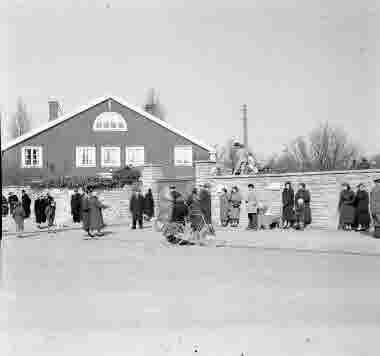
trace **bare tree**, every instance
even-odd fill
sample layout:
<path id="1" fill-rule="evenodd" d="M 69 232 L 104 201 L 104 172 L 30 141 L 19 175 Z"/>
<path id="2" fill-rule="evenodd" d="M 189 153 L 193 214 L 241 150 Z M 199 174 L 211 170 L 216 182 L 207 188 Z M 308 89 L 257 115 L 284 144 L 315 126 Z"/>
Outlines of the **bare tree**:
<path id="1" fill-rule="evenodd" d="M 145 111 L 155 116 L 164 121 L 166 121 L 166 110 L 164 107 L 161 103 L 159 96 L 155 89 L 151 88 L 153 89 L 149 89 L 147 96 L 146 102 L 144 106 Z"/>
<path id="2" fill-rule="evenodd" d="M 19 97 L 17 103 L 17 107 L 16 112 L 12 115 L 10 125 L 10 137 L 13 139 L 18 137 L 24 134 L 28 131 L 30 130 L 30 117 L 28 113 L 27 114 L 26 106 L 21 97 Z"/>

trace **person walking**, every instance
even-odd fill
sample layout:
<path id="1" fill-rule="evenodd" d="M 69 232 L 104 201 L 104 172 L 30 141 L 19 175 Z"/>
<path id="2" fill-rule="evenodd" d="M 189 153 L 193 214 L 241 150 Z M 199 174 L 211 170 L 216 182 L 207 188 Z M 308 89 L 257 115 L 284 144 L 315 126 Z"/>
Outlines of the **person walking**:
<path id="1" fill-rule="evenodd" d="M 132 217 L 132 229 L 135 230 L 136 228 L 137 223 L 139 224 L 139 228 L 143 230 L 143 224 L 144 202 L 144 198 L 140 190 L 136 190 L 132 195 L 129 206 Z"/>
<path id="2" fill-rule="evenodd" d="M 242 199 L 242 197 L 237 186 L 234 186 L 231 191 L 230 199 L 230 213 L 231 227 L 238 227 L 240 219 L 240 214 Z"/>
<path id="3" fill-rule="evenodd" d="M 282 193 L 282 205 L 283 203 L 282 214 L 283 228 L 286 229 L 292 227 L 294 223 L 294 212 L 295 196 L 294 191 L 292 187 L 290 182 L 286 182 L 285 185 L 284 189 Z"/>
<path id="4" fill-rule="evenodd" d="M 312 221 L 310 204 L 311 200 L 310 192 L 306 188 L 305 183 L 300 183 L 299 188 L 295 196 L 295 203 L 296 225 L 296 229 L 302 230 L 306 227 L 311 224 Z"/>
<path id="5" fill-rule="evenodd" d="M 149 188 L 147 193 L 145 194 L 144 201 L 144 213 L 146 216 L 148 221 L 149 221 L 153 218 L 154 214 L 154 200 L 151 188 Z"/>
<path id="6" fill-rule="evenodd" d="M 12 216 L 14 220 L 16 225 L 16 228 L 17 236 L 21 238 L 24 231 L 24 220 L 26 215 L 21 202 L 16 202 L 13 209 L 12 214 Z"/>
<path id="7" fill-rule="evenodd" d="M 34 203 L 34 211 L 36 223 L 38 228 L 41 229 L 42 227 L 41 225 L 46 222 L 46 215 L 45 210 L 47 202 L 45 198 L 42 193 L 39 193 L 37 198 Z"/>
<path id="8" fill-rule="evenodd" d="M 17 195 L 12 192 L 11 191 L 8 195 L 8 199 L 10 214 L 13 215 L 13 211 L 16 205 L 16 204 L 19 200 L 17 196 Z"/>
<path id="9" fill-rule="evenodd" d="M 82 196 L 79 192 L 77 188 L 75 188 L 74 191 L 74 193 L 71 197 L 71 203 L 70 201 L 71 208 L 71 212 L 72 218 L 74 223 L 80 223 L 81 221 L 81 206 Z"/>
<path id="10" fill-rule="evenodd" d="M 369 209 L 369 195 L 365 188 L 364 184 L 360 183 L 357 187 L 358 189 L 356 194 L 354 206 L 355 206 L 355 223 L 357 231 L 368 231 L 370 226 L 371 220 Z"/>
<path id="11" fill-rule="evenodd" d="M 247 206 L 248 219 L 248 223 L 247 230 L 257 230 L 258 228 L 258 200 L 255 192 L 254 189 L 255 188 L 253 184 L 248 184 L 248 194 L 246 202 Z"/>
<path id="12" fill-rule="evenodd" d="M 229 219 L 229 200 L 227 190 L 226 188 L 222 188 L 222 191 L 219 198 L 220 217 L 220 221 L 222 226 L 225 227 L 228 225 Z"/>
<path id="13" fill-rule="evenodd" d="M 91 239 L 95 236 L 103 236 L 102 230 L 105 226 L 103 217 L 102 210 L 108 208 L 108 206 L 104 204 L 100 201 L 96 192 L 92 191 L 88 199 L 88 207 L 89 235 Z"/>
<path id="14" fill-rule="evenodd" d="M 91 238 L 95 236 L 90 233 L 89 214 L 89 197 L 90 189 L 88 188 L 83 188 L 83 193 L 81 197 L 80 215 L 82 222 L 82 226 L 83 230 L 87 233 L 87 236 Z"/>
<path id="15" fill-rule="evenodd" d="M 351 230 L 354 224 L 355 220 L 355 194 L 348 183 L 342 183 L 342 190 L 340 194 L 338 206 L 339 216 L 339 222 L 338 229 Z"/>
<path id="16" fill-rule="evenodd" d="M 374 238 L 380 238 L 380 177 L 375 179 L 374 180 L 375 185 L 371 191 L 370 198 L 370 209 L 373 221 L 374 227 Z"/>
<path id="17" fill-rule="evenodd" d="M 46 219 L 48 223 L 48 231 L 51 232 L 55 232 L 54 230 L 52 231 L 52 230 L 54 226 L 56 210 L 56 203 L 54 199 L 50 194 L 51 193 L 47 193 L 46 198 L 46 204 L 45 211 Z"/>
<path id="18" fill-rule="evenodd" d="M 25 218 L 29 218 L 31 213 L 31 200 L 29 196 L 28 195 L 25 190 L 22 190 L 22 204 L 25 214 Z"/>

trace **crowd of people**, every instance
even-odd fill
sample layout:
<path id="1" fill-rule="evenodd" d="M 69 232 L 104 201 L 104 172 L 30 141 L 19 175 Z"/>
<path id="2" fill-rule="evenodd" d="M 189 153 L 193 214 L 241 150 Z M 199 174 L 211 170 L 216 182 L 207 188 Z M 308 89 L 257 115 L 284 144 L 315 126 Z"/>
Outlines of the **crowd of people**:
<path id="1" fill-rule="evenodd" d="M 282 191 L 282 216 L 268 214 L 268 209 L 259 199 L 253 184 L 248 184 L 248 193 L 243 195 L 236 185 L 228 192 L 227 188 L 222 188 L 219 197 L 220 223 L 222 227 L 230 226 L 234 228 L 239 227 L 242 207 L 245 203 L 248 217 L 248 223 L 247 230 L 257 230 L 264 226 L 273 227 L 291 228 L 302 230 L 312 223 L 311 204 L 311 194 L 304 183 L 299 183 L 296 193 L 290 182 L 286 182 Z M 194 188 L 190 194 L 185 196 L 177 191 L 175 186 L 170 186 L 169 191 L 160 197 L 160 209 L 157 221 L 166 223 L 162 230 L 169 243 L 188 243 L 181 237 L 188 223 L 191 235 L 197 240 L 207 235 L 213 235 L 212 214 L 210 186 L 207 182 L 198 188 Z M 338 229 L 347 230 L 366 231 L 370 229 L 371 223 L 375 228 L 375 237 L 380 237 L 380 179 L 374 179 L 375 185 L 370 194 L 365 188 L 364 184 L 359 184 L 355 192 L 348 183 L 343 183 L 339 198 L 338 210 L 339 216 Z M 84 189 L 75 189 L 71 197 L 71 215 L 74 223 L 81 223 L 89 239 L 103 235 L 102 231 L 105 226 L 102 211 L 108 207 L 99 200 L 97 192 L 89 188 Z M 18 235 L 22 236 L 24 229 L 24 220 L 30 218 L 32 200 L 23 189 L 20 198 L 15 194 L 9 192 L 8 199 L 2 196 L 3 216 L 9 214 L 13 217 Z M 153 196 L 151 188 L 144 195 L 140 189 L 135 189 L 130 197 L 129 207 L 132 219 L 132 229 L 143 228 L 144 221 L 153 219 L 155 209 Z M 37 227 L 41 229 L 46 225 L 49 231 L 54 231 L 56 208 L 56 202 L 48 192 L 38 194 L 34 202 L 34 214 Z M 263 218 L 273 217 L 265 225 Z"/>

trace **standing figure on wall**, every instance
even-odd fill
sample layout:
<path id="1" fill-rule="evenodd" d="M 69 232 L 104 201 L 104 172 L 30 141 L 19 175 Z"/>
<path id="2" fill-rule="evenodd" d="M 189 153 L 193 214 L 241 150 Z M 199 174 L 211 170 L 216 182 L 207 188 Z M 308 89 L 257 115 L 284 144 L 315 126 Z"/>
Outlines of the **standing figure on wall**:
<path id="1" fill-rule="evenodd" d="M 229 203 L 229 199 L 228 195 L 227 190 L 226 188 L 222 188 L 222 190 L 221 194 L 219 198 L 220 216 L 220 221 L 222 226 L 225 227 L 228 225 L 229 221 L 229 210 L 230 208 Z"/>
<path id="2" fill-rule="evenodd" d="M 295 228 L 302 230 L 306 227 L 311 224 L 312 221 L 310 204 L 311 200 L 310 192 L 306 189 L 306 185 L 304 183 L 300 183 L 299 188 L 295 196 L 295 205 L 296 223 Z"/>
<path id="3" fill-rule="evenodd" d="M 283 203 L 282 214 L 283 228 L 286 229 L 292 227 L 294 222 L 294 212 L 295 196 L 294 191 L 292 187 L 290 182 L 286 182 L 285 185 L 284 189 L 282 193 L 282 205 Z"/>
<path id="4" fill-rule="evenodd" d="M 22 190 L 22 206 L 24 210 L 25 216 L 25 218 L 29 218 L 31 213 L 31 200 L 27 193 L 26 194 L 25 190 Z"/>
<path id="5" fill-rule="evenodd" d="M 364 183 L 359 183 L 358 188 L 355 199 L 355 223 L 357 231 L 368 231 L 370 226 L 371 221 L 369 209 L 369 195 L 365 188 Z"/>
<path id="6" fill-rule="evenodd" d="M 71 197 L 71 212 L 72 218 L 74 223 L 80 223 L 81 221 L 81 206 L 82 196 L 79 192 L 77 188 L 74 189 L 74 193 Z"/>
<path id="7" fill-rule="evenodd" d="M 380 238 L 380 177 L 374 180 L 375 186 L 372 190 L 371 192 L 370 199 L 370 209 L 374 225 L 374 235 L 372 235 L 376 238 Z"/>
<path id="8" fill-rule="evenodd" d="M 147 193 L 145 194 L 144 201 L 144 213 L 148 221 L 149 221 L 153 218 L 154 214 L 154 200 L 152 192 L 153 191 L 149 188 Z"/>
<path id="9" fill-rule="evenodd" d="M 340 194 L 338 206 L 339 216 L 339 220 L 338 229 L 351 230 L 355 222 L 355 194 L 348 183 L 342 183 L 342 190 Z"/>
<path id="10" fill-rule="evenodd" d="M 240 214 L 242 199 L 242 197 L 237 186 L 234 186 L 231 191 L 230 200 L 229 198 L 230 204 L 230 215 L 231 227 L 238 227 L 240 220 Z"/>

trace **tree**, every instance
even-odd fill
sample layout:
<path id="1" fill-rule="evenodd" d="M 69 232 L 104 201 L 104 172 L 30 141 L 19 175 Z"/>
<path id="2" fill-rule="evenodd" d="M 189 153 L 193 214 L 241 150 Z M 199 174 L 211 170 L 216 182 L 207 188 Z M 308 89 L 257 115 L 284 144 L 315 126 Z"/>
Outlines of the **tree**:
<path id="1" fill-rule="evenodd" d="M 152 115 L 155 116 L 164 121 L 166 121 L 166 111 L 164 107 L 161 103 L 158 93 L 153 88 L 148 91 L 147 99 L 146 102 L 143 109 Z"/>
<path id="2" fill-rule="evenodd" d="M 327 123 L 320 125 L 311 131 L 307 137 L 299 137 L 288 144 L 282 153 L 277 159 L 274 165 L 276 169 L 284 171 L 310 171 L 343 170 L 351 168 L 353 162 L 359 157 L 360 149 L 349 137 L 347 133 L 342 128 L 331 126 Z"/>
<path id="3" fill-rule="evenodd" d="M 17 103 L 17 107 L 16 112 L 12 115 L 10 125 L 10 137 L 13 139 L 25 134 L 26 132 L 30 130 L 30 117 L 28 113 L 27 114 L 26 106 L 21 97 L 19 97 Z"/>

